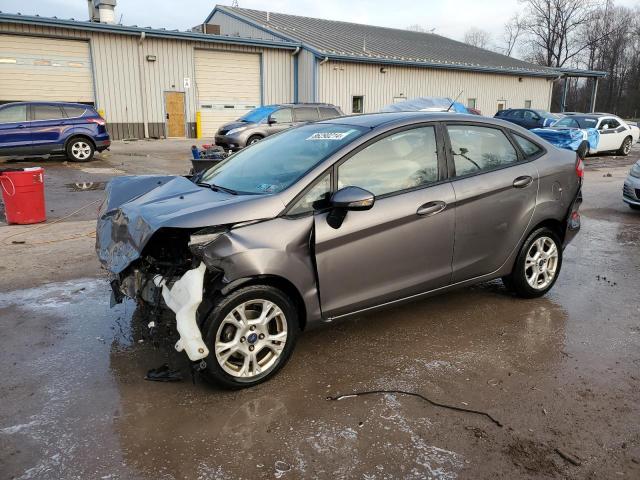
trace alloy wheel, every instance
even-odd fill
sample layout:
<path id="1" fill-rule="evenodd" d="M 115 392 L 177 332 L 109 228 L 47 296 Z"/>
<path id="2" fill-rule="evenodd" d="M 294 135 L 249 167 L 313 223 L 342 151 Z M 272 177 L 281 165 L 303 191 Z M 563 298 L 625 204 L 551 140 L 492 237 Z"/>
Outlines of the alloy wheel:
<path id="1" fill-rule="evenodd" d="M 91 146 L 87 143 L 83 141 L 74 142 L 71 148 L 72 155 L 78 160 L 85 160 L 89 158 L 91 154 Z"/>
<path id="2" fill-rule="evenodd" d="M 553 281 L 557 273 L 558 261 L 558 248 L 553 239 L 545 236 L 541 236 L 532 243 L 526 255 L 524 272 L 527 281 L 530 286 L 537 290 L 542 290 L 548 287 Z"/>
<path id="3" fill-rule="evenodd" d="M 266 372 L 276 365 L 285 347 L 287 339 L 287 322 L 283 311 L 273 302 L 262 299 L 248 300 L 234 308 L 222 321 L 217 331 L 215 339 L 215 355 L 218 363 L 225 372 L 232 376 L 246 379 L 258 376 Z"/>
<path id="4" fill-rule="evenodd" d="M 625 155 L 629 154 L 631 150 L 632 141 L 628 138 L 624 140 L 623 147 L 623 151 Z"/>

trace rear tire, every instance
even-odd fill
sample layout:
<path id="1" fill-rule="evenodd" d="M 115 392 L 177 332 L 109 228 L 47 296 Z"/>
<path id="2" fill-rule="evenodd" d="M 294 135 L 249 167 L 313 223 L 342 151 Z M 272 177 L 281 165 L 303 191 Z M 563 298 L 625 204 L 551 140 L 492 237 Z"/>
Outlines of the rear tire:
<path id="1" fill-rule="evenodd" d="M 632 210 L 636 210 L 636 211 L 640 210 L 640 205 L 628 204 L 629 206 Z"/>
<path id="2" fill-rule="evenodd" d="M 239 389 L 255 386 L 273 377 L 286 363 L 290 357 L 296 342 L 299 331 L 299 322 L 297 310 L 291 299 L 279 289 L 266 285 L 256 285 L 239 289 L 220 299 L 216 304 L 203 326 L 204 340 L 211 353 L 206 359 L 207 368 L 201 372 L 205 380 L 228 389 Z"/>
<path id="3" fill-rule="evenodd" d="M 629 136 L 624 139 L 621 145 L 617 152 L 618 155 L 625 156 L 629 155 L 630 151 L 631 151 L 632 143 L 633 142 L 632 137 Z"/>
<path id="4" fill-rule="evenodd" d="M 93 157 L 95 152 L 95 148 L 92 142 L 86 138 L 82 137 L 74 137 L 68 143 L 66 149 L 66 154 L 69 160 L 76 162 L 89 162 Z"/>
<path id="5" fill-rule="evenodd" d="M 524 243 L 516 259 L 512 273 L 502 279 L 506 287 L 522 298 L 536 298 L 545 295 L 554 285 L 559 275 L 562 263 L 562 245 L 556 233 L 549 228 L 543 227 L 531 233 Z"/>

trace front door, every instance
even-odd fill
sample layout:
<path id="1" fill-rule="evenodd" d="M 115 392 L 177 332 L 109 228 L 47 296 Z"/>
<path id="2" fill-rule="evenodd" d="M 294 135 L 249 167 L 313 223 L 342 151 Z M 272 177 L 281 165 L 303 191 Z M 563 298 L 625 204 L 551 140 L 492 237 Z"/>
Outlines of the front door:
<path id="1" fill-rule="evenodd" d="M 33 153 L 47 153 L 51 151 L 52 147 L 56 147 L 62 150 L 63 144 L 62 140 L 62 135 L 65 129 L 69 128 L 66 116 L 59 105 L 41 104 L 31 104 L 31 117 L 32 149 Z"/>
<path id="2" fill-rule="evenodd" d="M 166 125 L 167 131 L 167 137 L 185 137 L 185 94 L 182 92 L 165 92 Z"/>
<path id="3" fill-rule="evenodd" d="M 598 151 L 607 151 L 616 150 L 620 148 L 625 137 L 626 130 L 615 118 L 603 118 L 600 122 L 598 129 L 600 135 L 598 147 Z"/>
<path id="4" fill-rule="evenodd" d="M 453 247 L 454 215 L 450 206 L 454 200 L 453 189 L 450 183 L 442 182 L 442 157 L 433 126 L 424 126 L 395 132 L 371 143 L 338 165 L 337 170 L 337 187 L 358 186 L 376 194 L 375 205 L 368 211 L 349 211 L 338 229 L 327 224 L 327 213 L 315 214 L 315 251 L 322 311 L 325 316 L 334 317 L 445 286 L 450 282 Z"/>
<path id="5" fill-rule="evenodd" d="M 292 109 L 289 107 L 284 107 L 286 108 L 281 108 L 273 112 L 269 117 L 268 122 L 267 131 L 269 135 L 280 132 L 287 129 L 291 128 L 293 125 Z"/>
<path id="6" fill-rule="evenodd" d="M 455 193 L 455 249 L 453 257 L 453 283 L 459 282 L 494 272 L 503 264 L 518 245 L 530 222 L 536 205 L 538 182 L 538 173 L 535 164 L 521 160 L 516 149 L 501 129 L 484 126 L 453 124 L 447 127 L 450 143 L 449 150 L 452 161 L 453 186 Z"/>

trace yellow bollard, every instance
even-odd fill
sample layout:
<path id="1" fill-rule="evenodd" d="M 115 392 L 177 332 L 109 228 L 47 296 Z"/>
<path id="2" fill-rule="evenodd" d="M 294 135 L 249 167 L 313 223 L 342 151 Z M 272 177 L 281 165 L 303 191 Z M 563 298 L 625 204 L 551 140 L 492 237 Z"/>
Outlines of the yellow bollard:
<path id="1" fill-rule="evenodd" d="M 201 112 L 197 110 L 196 115 L 196 138 L 198 139 L 202 138 L 202 133 L 201 116 Z"/>

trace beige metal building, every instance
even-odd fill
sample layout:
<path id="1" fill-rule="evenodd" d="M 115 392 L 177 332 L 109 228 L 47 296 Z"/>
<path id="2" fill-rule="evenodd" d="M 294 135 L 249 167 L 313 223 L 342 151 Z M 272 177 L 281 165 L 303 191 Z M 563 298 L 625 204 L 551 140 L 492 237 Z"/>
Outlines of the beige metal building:
<path id="1" fill-rule="evenodd" d="M 500 109 L 514 107 L 549 108 L 553 82 L 565 74 L 597 74 L 602 72 L 566 72 L 537 66 L 437 35 L 222 6 L 216 6 L 199 31 L 184 32 L 113 24 L 115 0 L 89 0 L 91 22 L 0 13 L 0 102 L 49 100 L 91 103 L 105 116 L 113 139 L 157 137 L 212 137 L 222 123 L 235 119 L 256 106 L 275 103 L 300 102 L 326 102 L 340 106 L 345 113 L 370 113 L 391 103 L 421 96 L 459 97 L 459 101 L 490 116 Z"/>
<path id="2" fill-rule="evenodd" d="M 295 45 L 291 41 L 235 38 L 221 35 L 151 29 L 93 22 L 0 14 L 0 102 L 46 100 L 91 103 L 104 114 L 113 139 L 171 136 L 176 137 L 196 137 L 196 117 L 202 117 L 202 136 L 211 137 L 220 123 L 235 119 L 253 107 L 270 103 L 294 101 L 293 70 Z"/>
<path id="3" fill-rule="evenodd" d="M 302 101 L 315 101 L 333 103 L 350 113 L 365 113 L 378 111 L 383 106 L 409 98 L 421 96 L 440 96 L 454 98 L 461 93 L 459 101 L 488 115 L 505 108 L 549 108 L 553 81 L 561 76 L 560 72 L 455 41 L 439 35 L 239 8 L 217 5 L 205 22 L 219 26 L 221 33 L 261 39 L 299 42 L 303 48 L 297 57 L 297 100 Z"/>

